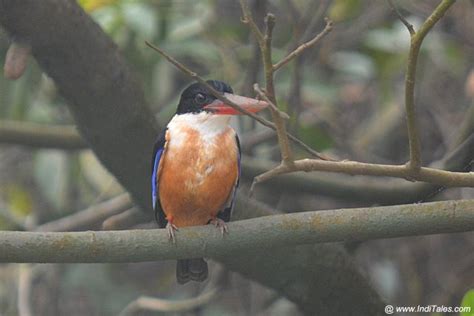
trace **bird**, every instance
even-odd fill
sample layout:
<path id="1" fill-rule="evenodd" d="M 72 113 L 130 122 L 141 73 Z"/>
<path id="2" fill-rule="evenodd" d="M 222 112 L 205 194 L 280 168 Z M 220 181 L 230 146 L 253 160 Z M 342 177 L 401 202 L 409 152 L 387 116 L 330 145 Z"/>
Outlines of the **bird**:
<path id="1" fill-rule="evenodd" d="M 182 227 L 212 224 L 219 228 L 224 236 L 227 231 L 227 223 L 230 219 L 239 182 L 241 153 L 238 135 L 229 124 L 231 117 L 242 113 L 216 98 L 203 83 L 196 82 L 185 88 L 181 94 L 178 106 L 175 114 L 157 138 L 153 150 L 151 179 L 152 201 L 156 220 L 160 228 L 166 228 L 171 242 L 176 242 L 176 231 Z M 178 283 L 183 284 L 192 281 L 203 282 L 208 276 L 208 264 L 203 258 L 178 259 L 176 267 L 176 278 Z M 244 109 L 253 113 L 259 112 L 268 106 L 267 102 L 234 94 L 230 84 L 217 80 L 209 80 L 205 82 L 229 100 Z"/>

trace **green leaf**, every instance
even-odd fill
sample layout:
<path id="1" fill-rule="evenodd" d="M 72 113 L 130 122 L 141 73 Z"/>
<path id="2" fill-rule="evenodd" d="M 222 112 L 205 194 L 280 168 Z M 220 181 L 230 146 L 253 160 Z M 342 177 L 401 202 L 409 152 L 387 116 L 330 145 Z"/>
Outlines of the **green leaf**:
<path id="1" fill-rule="evenodd" d="M 467 291 L 463 298 L 461 303 L 461 307 L 465 308 L 469 306 L 470 310 L 469 312 L 462 312 L 461 311 L 460 316 L 474 316 L 474 289 L 471 289 Z"/>

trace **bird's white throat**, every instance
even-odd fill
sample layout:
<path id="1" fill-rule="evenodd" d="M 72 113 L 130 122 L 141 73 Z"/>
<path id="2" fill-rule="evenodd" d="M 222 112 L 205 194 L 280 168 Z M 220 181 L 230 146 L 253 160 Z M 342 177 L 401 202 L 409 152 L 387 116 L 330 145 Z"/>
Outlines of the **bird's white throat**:
<path id="1" fill-rule="evenodd" d="M 202 112 L 200 113 L 194 113 L 178 114 L 174 116 L 168 125 L 168 130 L 171 134 L 171 140 L 177 145 L 183 141 L 185 141 L 185 135 L 187 130 L 194 130 L 198 131 L 203 141 L 214 143 L 215 141 L 215 137 L 220 135 L 229 129 L 230 125 L 229 124 L 231 117 L 230 115 L 217 115 L 206 112 Z"/>

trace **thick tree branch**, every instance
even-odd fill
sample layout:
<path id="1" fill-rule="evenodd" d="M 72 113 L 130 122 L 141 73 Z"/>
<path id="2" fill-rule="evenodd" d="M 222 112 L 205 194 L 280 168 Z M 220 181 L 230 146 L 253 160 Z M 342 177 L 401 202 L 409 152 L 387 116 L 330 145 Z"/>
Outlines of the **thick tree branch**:
<path id="1" fill-rule="evenodd" d="M 76 1 L 48 0 L 39 1 L 33 0 L 18 1 L 10 0 L 0 0 L 0 24 L 13 38 L 29 45 L 35 58 L 44 71 L 53 79 L 61 94 L 69 101 L 68 106 L 76 121 L 79 131 L 104 165 L 132 195 L 135 201 L 145 210 L 151 210 L 149 173 L 153 142 L 158 133 L 157 124 L 151 111 L 147 106 L 142 89 L 113 42 L 101 29 L 79 6 Z"/>
<path id="2" fill-rule="evenodd" d="M 170 243 L 165 229 L 95 232 L 24 232 L 4 231 L 0 232 L 0 262 L 34 262 L 38 263 L 95 262 L 136 262 L 195 257 L 208 257 L 223 258 L 243 252 L 255 252 L 287 246 L 323 242 L 346 241 L 357 241 L 371 239 L 469 231 L 474 230 L 474 200 L 460 200 L 408 205 L 320 211 L 268 216 L 229 223 L 229 233 L 223 237 L 220 232 L 211 225 L 179 229 L 176 244 Z"/>
<path id="3" fill-rule="evenodd" d="M 88 148 L 88 146 L 82 137 L 77 132 L 76 128 L 71 126 L 50 126 L 39 124 L 23 122 L 4 121 L 0 121 L 0 143 L 19 145 L 42 148 L 48 148 L 74 150 Z"/>

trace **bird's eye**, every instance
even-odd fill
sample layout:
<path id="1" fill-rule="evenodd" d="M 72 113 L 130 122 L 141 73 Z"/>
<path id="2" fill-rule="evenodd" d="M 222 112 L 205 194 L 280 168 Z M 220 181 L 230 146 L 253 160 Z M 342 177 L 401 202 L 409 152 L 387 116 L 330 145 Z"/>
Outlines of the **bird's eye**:
<path id="1" fill-rule="evenodd" d="M 195 95 L 194 99 L 196 103 L 200 104 L 204 104 L 206 102 L 207 98 L 203 94 L 199 93 Z"/>

